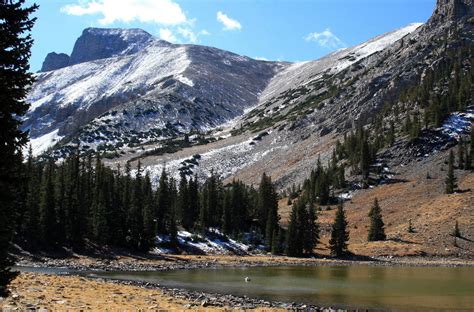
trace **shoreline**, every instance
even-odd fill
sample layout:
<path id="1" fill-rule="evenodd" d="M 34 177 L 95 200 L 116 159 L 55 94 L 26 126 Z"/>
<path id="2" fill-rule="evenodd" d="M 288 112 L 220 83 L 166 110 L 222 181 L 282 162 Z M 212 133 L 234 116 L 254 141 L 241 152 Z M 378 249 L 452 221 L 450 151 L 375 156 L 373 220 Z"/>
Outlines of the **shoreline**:
<path id="1" fill-rule="evenodd" d="M 106 289 L 117 287 L 134 287 L 134 291 L 138 293 L 156 292 L 162 296 L 161 300 L 168 301 L 175 301 L 179 299 L 180 305 L 179 310 L 213 309 L 244 308 L 244 309 L 283 310 L 329 311 L 333 309 L 344 311 L 356 310 L 356 308 L 338 307 L 319 307 L 299 302 L 281 302 L 243 296 L 196 291 L 184 288 L 166 286 L 155 283 L 98 277 L 88 274 L 80 274 L 86 271 L 157 271 L 230 268 L 284 266 L 340 266 L 361 265 L 395 267 L 405 266 L 420 267 L 474 267 L 474 261 L 469 259 L 446 258 L 440 257 L 380 257 L 368 260 L 348 260 L 317 258 L 292 258 L 281 256 L 256 255 L 248 256 L 211 255 L 204 256 L 188 255 L 166 255 L 152 259 L 141 259 L 125 257 L 118 257 L 114 259 L 103 259 L 87 257 L 81 257 L 61 259 L 46 258 L 33 260 L 29 259 L 22 259 L 16 264 L 20 267 L 47 268 L 53 268 L 76 271 L 74 272 L 50 272 L 52 273 L 22 271 L 19 276 L 26 276 L 28 280 L 36 280 L 51 279 L 61 281 L 73 280 L 85 287 L 90 284 L 99 283 Z"/>
<path id="2" fill-rule="evenodd" d="M 237 267 L 298 266 L 347 266 L 356 265 L 406 267 L 474 267 L 474 259 L 451 258 L 445 257 L 413 257 L 409 256 L 401 257 L 376 257 L 364 259 L 350 258 L 345 259 L 327 258 L 296 258 L 283 256 L 263 255 L 232 256 L 226 255 L 186 255 L 166 254 L 153 258 L 140 258 L 132 256 L 118 256 L 114 258 L 84 257 L 52 258 L 48 257 L 34 259 L 21 258 L 16 262 L 16 266 L 23 267 L 54 268 L 63 268 L 67 270 L 84 271 L 154 271 L 200 269 L 215 269 Z"/>

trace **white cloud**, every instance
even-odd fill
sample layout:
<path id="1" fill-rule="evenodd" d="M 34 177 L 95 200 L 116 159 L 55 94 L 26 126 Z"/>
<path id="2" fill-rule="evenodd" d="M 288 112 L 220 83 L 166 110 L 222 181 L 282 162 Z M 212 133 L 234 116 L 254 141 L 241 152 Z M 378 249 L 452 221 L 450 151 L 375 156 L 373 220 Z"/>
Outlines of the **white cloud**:
<path id="1" fill-rule="evenodd" d="M 191 43 L 197 43 L 198 41 L 198 37 L 190 28 L 186 27 L 178 27 L 177 32 L 187 41 Z"/>
<path id="2" fill-rule="evenodd" d="M 79 16 L 100 14 L 103 16 L 98 22 L 103 25 L 108 25 L 117 22 L 131 22 L 136 21 L 153 23 L 165 25 L 179 25 L 187 23 L 187 17 L 179 5 L 171 0 L 82 0 L 78 0 L 77 4 L 69 4 L 61 8 L 61 12 L 71 15 Z"/>
<path id="3" fill-rule="evenodd" d="M 236 20 L 231 18 L 224 13 L 220 11 L 218 11 L 217 14 L 217 20 L 224 25 L 223 31 L 224 30 L 226 31 L 231 30 L 240 30 L 242 27 L 240 23 Z"/>
<path id="4" fill-rule="evenodd" d="M 167 28 L 163 28 L 159 29 L 159 35 L 160 39 L 166 40 L 166 41 L 174 43 L 178 43 L 179 42 L 178 40 L 171 30 Z"/>
<path id="5" fill-rule="evenodd" d="M 205 35 L 206 36 L 211 35 L 209 31 L 208 33 L 208 31 L 204 29 L 203 31 L 202 29 L 199 33 L 199 35 Z"/>
<path id="6" fill-rule="evenodd" d="M 257 60 L 264 61 L 269 61 L 267 58 L 263 57 L 256 57 L 253 59 Z"/>
<path id="7" fill-rule="evenodd" d="M 335 35 L 333 34 L 329 28 L 328 28 L 322 32 L 315 32 L 311 33 L 303 38 L 307 41 L 316 42 L 322 47 L 330 49 L 346 47 L 345 43 L 341 40 Z"/>

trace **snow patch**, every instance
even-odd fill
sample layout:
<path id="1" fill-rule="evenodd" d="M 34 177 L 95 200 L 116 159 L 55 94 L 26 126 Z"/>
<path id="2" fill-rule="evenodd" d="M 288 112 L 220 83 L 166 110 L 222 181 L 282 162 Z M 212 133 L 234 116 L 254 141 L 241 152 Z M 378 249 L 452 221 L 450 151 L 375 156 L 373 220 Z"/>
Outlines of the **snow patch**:
<path id="1" fill-rule="evenodd" d="M 31 146 L 33 151 L 33 155 L 36 156 L 40 155 L 41 153 L 45 151 L 50 147 L 51 147 L 63 138 L 63 136 L 59 136 L 58 133 L 59 129 L 56 129 L 56 130 L 31 140 L 30 141 Z"/>
<path id="2" fill-rule="evenodd" d="M 217 229 L 212 228 L 207 231 L 206 235 L 197 234 L 182 230 L 177 232 L 177 240 L 180 248 L 198 250 L 206 254 L 244 254 L 248 252 L 251 246 L 227 237 Z M 171 237 L 168 235 L 158 235 L 156 239 L 157 246 L 153 251 L 157 253 L 170 253 L 174 251 L 170 249 L 159 245 L 166 245 L 171 242 Z"/>
<path id="3" fill-rule="evenodd" d="M 444 133 L 453 138 L 457 140 L 459 139 L 460 135 L 469 133 L 469 132 L 474 121 L 474 108 L 470 107 L 464 113 L 458 112 L 452 113 L 447 119 L 444 123 L 439 129 Z"/>
<path id="4" fill-rule="evenodd" d="M 192 87 L 194 86 L 194 82 L 190 79 L 186 77 L 185 77 L 181 74 L 180 74 L 175 77 L 176 79 L 177 80 L 184 84 L 188 85 L 188 86 Z"/>

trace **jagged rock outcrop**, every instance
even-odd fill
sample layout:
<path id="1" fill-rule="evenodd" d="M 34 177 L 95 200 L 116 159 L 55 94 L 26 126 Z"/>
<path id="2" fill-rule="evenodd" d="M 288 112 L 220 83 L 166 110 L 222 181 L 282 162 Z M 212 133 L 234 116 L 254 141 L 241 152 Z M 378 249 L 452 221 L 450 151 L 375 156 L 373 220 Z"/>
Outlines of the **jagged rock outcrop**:
<path id="1" fill-rule="evenodd" d="M 64 53 L 60 53 L 50 52 L 46 57 L 42 65 L 41 72 L 45 72 L 63 68 L 69 65 L 69 59 L 70 59 L 69 55 L 68 55 Z"/>
<path id="2" fill-rule="evenodd" d="M 429 25 L 433 25 L 441 23 L 445 23 L 450 21 L 454 21 L 466 16 L 472 15 L 474 12 L 474 0 L 437 0 L 437 4 L 434 12 L 428 23 Z"/>
<path id="3" fill-rule="evenodd" d="M 152 35 L 141 29 L 113 29 L 91 28 L 87 28 L 77 40 L 74 46 L 73 52 L 71 54 L 69 65 L 72 65 L 94 60 L 102 59 L 116 56 L 133 54 L 145 48 L 152 39 Z"/>

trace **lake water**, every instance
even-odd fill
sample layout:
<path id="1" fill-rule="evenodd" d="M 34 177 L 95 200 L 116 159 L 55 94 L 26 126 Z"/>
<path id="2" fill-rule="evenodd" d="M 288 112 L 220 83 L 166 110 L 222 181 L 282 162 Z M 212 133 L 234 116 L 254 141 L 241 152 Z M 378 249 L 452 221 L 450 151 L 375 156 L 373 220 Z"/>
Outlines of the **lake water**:
<path id="1" fill-rule="evenodd" d="M 392 267 L 354 265 L 350 266 L 309 266 L 303 267 L 293 266 L 211 269 L 206 269 L 146 272 L 93 272 L 98 277 L 159 283 L 165 286 L 208 292 L 221 293 L 260 298 L 277 301 L 305 303 L 319 306 L 349 308 L 364 308 L 374 310 L 408 311 L 459 310 L 474 311 L 474 268 L 416 267 Z M 252 280 L 247 283 L 243 279 L 247 276 Z M 48 272 L 55 273 L 57 269 L 47 269 Z"/>

